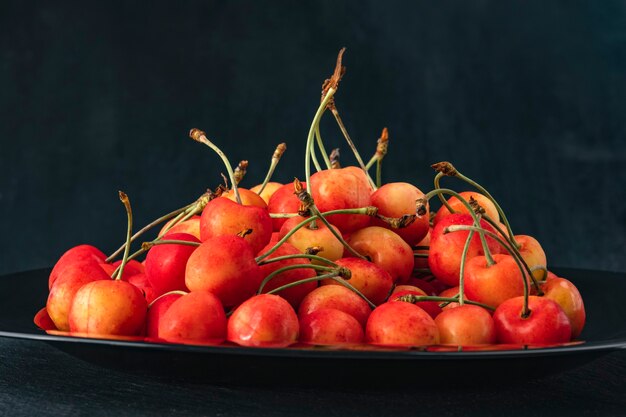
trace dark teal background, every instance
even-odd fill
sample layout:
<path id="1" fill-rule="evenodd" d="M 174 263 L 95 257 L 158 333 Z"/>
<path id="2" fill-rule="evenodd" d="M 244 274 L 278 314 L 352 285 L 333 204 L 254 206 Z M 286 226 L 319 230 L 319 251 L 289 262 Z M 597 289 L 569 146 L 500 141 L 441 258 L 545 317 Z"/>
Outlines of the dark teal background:
<path id="1" fill-rule="evenodd" d="M 583 2 L 462 1 L 393 3 L 376 1 L 290 2 L 154 2 L 138 3 L 1 2 L 0 9 L 0 211 L 1 220 L 0 273 L 51 265 L 64 250 L 79 243 L 92 243 L 109 252 L 123 241 L 126 215 L 116 196 L 118 188 L 129 193 L 138 225 L 189 202 L 220 181 L 221 161 L 210 151 L 186 138 L 190 127 L 201 127 L 233 160 L 250 159 L 250 169 L 243 185 L 251 186 L 262 180 L 275 145 L 284 140 L 289 146 L 276 177 L 283 182 L 304 174 L 303 151 L 308 127 L 318 103 L 321 82 L 331 73 L 338 48 L 346 46 L 346 75 L 336 100 L 348 129 L 365 156 L 370 156 L 382 127 L 389 126 L 391 142 L 383 179 L 410 181 L 426 192 L 432 187 L 431 163 L 446 159 L 491 190 L 508 213 L 516 232 L 534 235 L 542 242 L 551 265 L 626 271 L 626 5 L 623 1 Z M 354 163 L 329 115 L 321 131 L 328 147 L 341 146 L 344 163 Z M 463 185 L 451 181 L 444 184 L 463 190 Z"/>

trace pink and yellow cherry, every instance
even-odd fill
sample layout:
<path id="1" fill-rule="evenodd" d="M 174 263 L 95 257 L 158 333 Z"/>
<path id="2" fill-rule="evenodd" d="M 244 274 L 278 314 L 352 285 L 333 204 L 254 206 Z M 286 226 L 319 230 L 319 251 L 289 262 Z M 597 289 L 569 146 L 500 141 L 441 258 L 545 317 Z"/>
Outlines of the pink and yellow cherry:
<path id="1" fill-rule="evenodd" d="M 255 206 L 240 205 L 226 198 L 219 197 L 209 202 L 204 209 L 202 213 L 200 226 L 201 240 L 203 242 L 211 238 L 228 235 L 234 236 L 251 228 L 251 233 L 245 235 L 245 240 L 249 242 L 255 254 L 264 247 L 269 242 L 272 232 L 272 222 L 266 209 Z"/>
<path id="2" fill-rule="evenodd" d="M 522 257 L 526 263 L 531 269 L 535 267 L 541 267 L 546 268 L 547 264 L 547 261 L 545 253 L 539 242 L 533 237 L 526 235 L 515 235 L 515 240 L 520 247 L 518 249 Z M 533 276 L 538 280 L 544 279 L 544 272 L 541 268 L 533 272 Z"/>
<path id="3" fill-rule="evenodd" d="M 379 305 L 385 301 L 393 285 L 393 279 L 389 273 L 375 264 L 359 258 L 342 258 L 334 262 L 338 265 L 344 267 L 350 270 L 351 276 L 348 282 L 374 304 Z M 341 285 L 338 281 L 327 279 L 321 282 L 322 285 Z"/>
<path id="4" fill-rule="evenodd" d="M 523 309 L 524 297 L 520 296 L 508 300 L 498 306 L 493 316 L 496 330 L 496 336 L 499 343 L 534 345 L 555 344 L 569 342 L 572 333 L 570 322 L 565 313 L 557 303 L 545 297 L 529 296 L 528 305 L 530 312 L 526 318 L 522 313 Z"/>
<path id="5" fill-rule="evenodd" d="M 297 342 L 299 331 L 298 317 L 289 303 L 278 295 L 262 294 L 248 299 L 238 306 L 229 319 L 227 329 L 227 339 L 242 346 L 257 347 L 285 347 Z"/>
<path id="6" fill-rule="evenodd" d="M 500 304 L 509 299 L 520 296 L 524 294 L 524 279 L 529 280 L 526 274 L 523 275 L 517 264 L 512 256 L 503 254 L 493 254 L 494 265 L 488 266 L 485 256 L 477 256 L 469 260 L 466 265 L 464 278 L 465 284 L 465 293 L 469 299 L 497 308 Z"/>
<path id="7" fill-rule="evenodd" d="M 262 192 L 259 195 L 258 192 L 262 187 L 262 183 L 251 188 L 250 191 L 257 193 L 265 202 L 268 206 L 270 199 L 275 192 L 283 186 L 283 184 L 276 182 L 268 182 Z"/>
<path id="8" fill-rule="evenodd" d="M 174 302 L 184 295 L 180 292 L 172 292 L 161 296 L 150 304 L 148 310 L 146 320 L 146 337 L 148 338 L 155 339 L 160 337 L 158 330 L 161 319 L 165 313 Z"/>
<path id="9" fill-rule="evenodd" d="M 586 319 L 586 314 L 583 300 L 577 288 L 568 279 L 557 277 L 553 274 L 550 274 L 546 282 L 541 287 L 545 298 L 555 301 L 562 309 L 570 321 L 572 333 L 570 338 L 575 339 L 579 337 L 584 327 Z"/>
<path id="10" fill-rule="evenodd" d="M 268 203 L 268 209 L 269 213 L 277 214 L 292 213 L 297 213 L 300 207 L 301 203 L 297 196 L 294 193 L 294 185 L 290 183 L 282 186 L 274 192 Z M 276 231 L 280 231 L 283 225 L 288 220 L 285 218 L 272 218 L 273 230 Z M 301 183 L 303 189 L 306 190 L 306 183 Z"/>
<path id="11" fill-rule="evenodd" d="M 418 306 L 404 302 L 389 302 L 379 306 L 373 311 L 368 320 L 365 334 L 366 342 L 377 345 L 398 346 L 425 346 L 439 344 L 440 338 L 438 328 L 431 316 Z"/>
<path id="12" fill-rule="evenodd" d="M 425 196 L 418 188 L 408 183 L 400 182 L 386 184 L 377 189 L 371 196 L 371 204 L 378 208 L 378 214 L 388 217 L 395 218 L 399 218 L 405 215 L 416 215 L 416 200 Z M 416 217 L 414 221 L 406 227 L 400 228 L 393 228 L 382 220 L 378 219 L 372 219 L 372 225 L 383 227 L 392 230 L 411 246 L 418 245 L 425 237 L 429 230 L 429 215 L 427 211 L 426 214 L 420 217 Z"/>
<path id="13" fill-rule="evenodd" d="M 351 290 L 341 285 L 327 285 L 319 287 L 308 294 L 301 302 L 298 311 L 298 316 L 303 317 L 317 310 L 324 309 L 333 309 L 342 311 L 354 317 L 364 329 L 368 318 L 372 310 L 366 301 Z"/>
<path id="14" fill-rule="evenodd" d="M 317 255 L 334 262 L 343 256 L 344 248 L 341 242 L 335 237 L 331 231 L 325 224 L 318 220 L 316 223 L 316 228 L 310 228 L 309 225 L 302 227 L 289 237 L 287 242 L 294 246 L 297 250 L 303 253 L 309 248 L 318 246 L 324 249 Z M 296 225 L 302 222 L 305 218 L 299 216 L 288 219 L 281 228 L 280 233 L 281 238 L 291 231 Z M 340 233 L 338 229 L 331 225 L 336 232 Z"/>
<path id="15" fill-rule="evenodd" d="M 465 191 L 458 194 L 467 201 L 469 201 L 470 197 L 477 201 L 480 206 L 485 209 L 486 215 L 496 222 L 499 222 L 500 219 L 498 211 L 495 205 L 487 197 L 480 193 L 471 191 Z M 467 208 L 457 197 L 453 196 L 447 200 L 449 205 L 451 206 L 455 213 L 469 213 Z M 433 220 L 435 227 L 442 219 L 451 214 L 447 207 L 443 205 L 436 214 Z"/>
<path id="16" fill-rule="evenodd" d="M 268 292 L 274 289 L 287 284 L 316 276 L 315 270 L 310 268 L 299 268 L 285 271 L 280 273 L 272 278 L 263 288 L 263 292 Z M 282 290 L 277 295 L 286 299 L 296 310 L 303 298 L 317 287 L 317 282 L 312 281 Z M 312 262 L 305 258 L 292 258 L 266 264 L 260 266 L 262 276 L 266 277 L 275 271 L 286 266 L 303 265 L 308 265 Z M 301 252 L 289 243 L 285 242 L 275 251 L 263 260 L 269 260 L 277 257 L 301 254 Z M 259 252 L 263 254 L 273 247 L 271 243 Z"/>
<path id="17" fill-rule="evenodd" d="M 397 302 L 396 300 L 401 297 L 407 295 L 423 296 L 427 296 L 426 292 L 425 292 L 420 288 L 414 286 L 408 285 L 400 285 L 395 287 L 393 291 L 389 297 L 389 302 Z M 414 304 L 423 309 L 433 318 L 437 317 L 442 311 L 441 307 L 439 307 L 439 303 L 435 301 L 421 301 Z"/>
<path id="18" fill-rule="evenodd" d="M 180 244 L 171 244 L 161 244 L 151 247 L 146 256 L 145 266 L 146 276 L 150 284 L 155 291 L 159 295 L 172 291 L 179 290 L 186 291 L 185 278 L 186 265 L 189 258 L 197 247 Z M 168 233 L 163 238 L 167 240 L 176 240 L 199 243 L 200 241 L 190 234 L 182 233 Z"/>
<path id="19" fill-rule="evenodd" d="M 462 346 L 469 346 L 487 344 L 494 344 L 496 341 L 496 336 L 495 325 L 490 313 L 484 308 L 474 305 L 465 304 L 456 308 L 449 309 L 444 311 L 435 318 L 435 322 L 439 330 L 441 344 L 448 344 Z"/>
<path id="20" fill-rule="evenodd" d="M 144 327 L 147 310 L 147 303 L 142 292 L 135 286 L 125 281 L 108 279 L 95 281 L 86 284 L 79 289 L 74 297 L 69 315 L 69 326 L 71 332 L 102 336 L 109 335 L 131 336 L 138 335 Z"/>
<path id="21" fill-rule="evenodd" d="M 89 262 L 101 263 L 105 262 L 106 256 L 105 254 L 95 247 L 90 245 L 78 245 L 67 250 L 58 260 L 54 266 L 49 276 L 48 287 L 50 290 L 58 277 L 66 267 L 84 262 Z"/>
<path id="22" fill-rule="evenodd" d="M 334 309 L 318 309 L 307 315 L 300 317 L 299 324 L 300 332 L 299 341 L 305 343 L 321 345 L 330 345 L 353 344 L 361 343 L 364 338 L 364 332 L 362 327 L 354 317 L 342 311 Z"/>
<path id="23" fill-rule="evenodd" d="M 247 206 L 253 206 L 258 207 L 263 209 L 267 209 L 267 204 L 262 197 L 255 192 L 241 187 L 237 187 L 241 199 L 242 205 Z M 236 197 L 233 190 L 225 190 L 219 198 L 225 198 L 230 200 L 237 203 Z"/>
<path id="24" fill-rule="evenodd" d="M 111 280 L 110 276 L 100 267 L 99 263 L 93 261 L 88 262 L 81 262 L 64 267 L 60 274 L 56 278 L 50 290 L 46 306 L 49 315 L 58 330 L 63 331 L 70 331 L 69 318 L 70 310 L 75 296 L 81 287 L 90 282 L 100 280 Z"/>
<path id="25" fill-rule="evenodd" d="M 226 339 L 227 320 L 222 303 L 214 294 L 206 290 L 198 290 L 177 298 L 167 307 L 170 300 L 163 301 L 165 311 L 160 316 L 158 320 L 158 338 L 175 343 L 189 343 L 220 344 Z M 149 332 L 153 331 L 148 326 Z"/>
<path id="26" fill-rule="evenodd" d="M 185 285 L 191 292 L 204 290 L 209 291 L 218 297 L 225 307 L 232 307 L 242 302 L 254 294 L 263 278 L 261 270 L 255 260 L 255 252 L 247 241 L 237 236 L 225 235 L 211 238 L 206 240 L 192 253 L 187 262 L 185 276 Z"/>
<path id="27" fill-rule="evenodd" d="M 201 215 L 195 215 L 188 219 L 179 223 L 168 229 L 168 226 L 172 223 L 173 219 L 166 223 L 157 236 L 161 236 L 165 234 L 184 233 L 189 234 L 195 237 L 200 241 L 200 225 Z"/>
<path id="28" fill-rule="evenodd" d="M 318 209 L 322 212 L 341 209 L 358 208 L 371 206 L 371 199 L 372 189 L 364 172 L 360 168 L 354 167 L 323 170 L 312 175 L 310 181 L 311 185 L 310 192 Z M 344 233 L 349 233 L 370 225 L 370 216 L 358 214 L 338 214 L 329 216 L 326 219 Z"/>
<path id="29" fill-rule="evenodd" d="M 398 235 L 393 231 L 377 226 L 371 226 L 359 230 L 351 234 L 347 241 L 350 246 L 360 254 L 368 258 L 375 264 L 388 272 L 391 276 L 394 282 L 404 283 L 409 279 L 414 267 L 414 256 L 411 247 Z"/>
<path id="30" fill-rule="evenodd" d="M 431 238 L 428 261 L 429 268 L 433 274 L 438 279 L 448 286 L 455 286 L 459 284 L 459 279 L 461 260 L 464 247 L 469 234 L 469 231 L 458 231 L 445 233 L 447 227 L 457 225 L 472 226 L 474 222 L 473 218 L 468 214 L 451 214 L 442 219 L 434 228 L 431 234 Z M 484 255 L 484 251 L 478 233 L 475 233 L 470 243 L 466 258 L 466 262 L 476 256 Z M 496 254 L 500 252 L 500 245 L 492 238 L 486 237 L 488 247 L 492 254 Z M 489 231 L 493 232 L 494 230 L 489 224 L 481 219 L 481 227 Z"/>

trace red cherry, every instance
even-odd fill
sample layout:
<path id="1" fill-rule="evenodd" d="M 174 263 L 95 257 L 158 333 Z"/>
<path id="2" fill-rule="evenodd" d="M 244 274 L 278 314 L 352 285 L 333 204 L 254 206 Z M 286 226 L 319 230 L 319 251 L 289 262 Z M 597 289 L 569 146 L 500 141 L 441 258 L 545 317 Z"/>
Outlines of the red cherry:
<path id="1" fill-rule="evenodd" d="M 569 341 L 571 336 L 571 326 L 567 316 L 557 303 L 547 298 L 534 296 L 528 297 L 528 305 L 530 312 L 528 317 L 522 317 L 524 297 L 520 296 L 505 301 L 497 308 L 493 316 L 496 329 L 497 339 L 499 343 L 534 345 L 564 343 Z"/>
<path id="2" fill-rule="evenodd" d="M 50 274 L 48 286 L 50 290 L 58 277 L 62 272 L 63 269 L 70 265 L 74 265 L 83 261 L 90 262 L 94 261 L 98 263 L 105 261 L 106 255 L 94 246 L 88 245 L 78 245 L 65 252 L 59 259 L 54 266 Z"/>
<path id="3" fill-rule="evenodd" d="M 383 304 L 375 309 L 369 317 L 366 328 L 366 341 L 370 343 L 380 345 L 403 346 L 427 346 L 439 343 L 439 332 L 437 326 L 432 318 L 424 310 L 417 306 L 406 302 L 392 302 Z"/>
<path id="4" fill-rule="evenodd" d="M 389 273 L 375 264 L 359 258 L 342 258 L 334 262 L 338 265 L 349 269 L 351 273 L 351 277 L 348 282 L 373 303 L 376 305 L 382 304 L 386 299 L 393 285 L 393 279 Z M 321 282 L 322 285 L 341 285 L 338 281 L 326 279 Z"/>
<path id="5" fill-rule="evenodd" d="M 268 203 L 268 209 L 269 213 L 297 213 L 300 207 L 301 202 L 294 193 L 294 185 L 290 183 L 282 186 L 274 192 Z M 287 220 L 286 218 L 272 218 L 273 230 L 276 231 L 280 231 L 282 226 Z M 306 190 L 306 183 L 301 183 L 304 190 Z"/>
<path id="6" fill-rule="evenodd" d="M 302 317 L 320 309 L 336 309 L 344 312 L 352 316 L 359 322 L 362 327 L 365 327 L 368 318 L 372 310 L 366 301 L 351 290 L 343 286 L 328 285 L 317 288 L 307 295 L 302 301 L 299 307 L 298 316 Z"/>
<path id="7" fill-rule="evenodd" d="M 350 315 L 342 311 L 334 309 L 320 309 L 300 318 L 299 322 L 300 330 L 300 336 L 299 340 L 304 343 L 324 345 L 336 345 L 354 343 L 361 343 L 364 337 L 364 333 L 363 329 L 357 320 Z"/>
<path id="8" fill-rule="evenodd" d="M 243 188 L 237 186 L 241 201 L 242 205 L 247 206 L 255 206 L 260 208 L 267 209 L 267 205 L 263 198 L 257 194 L 253 191 Z M 225 191 L 221 194 L 221 198 L 226 198 L 236 203 L 236 197 L 232 189 Z"/>
<path id="9" fill-rule="evenodd" d="M 426 296 L 427 294 L 422 290 L 420 288 L 408 285 L 400 285 L 395 287 L 392 293 L 389 298 L 389 302 L 400 302 L 396 300 L 401 297 L 407 295 Z M 421 301 L 414 304 L 423 309 L 433 318 L 437 317 L 442 311 L 441 307 L 439 307 L 439 303 L 435 301 Z"/>
<path id="10" fill-rule="evenodd" d="M 465 280 L 465 292 L 468 298 L 474 301 L 489 305 L 495 308 L 505 301 L 511 298 L 520 296 L 524 294 L 524 279 L 528 280 L 527 276 L 523 275 L 513 257 L 509 255 L 501 254 L 493 255 L 494 265 L 488 266 L 485 256 L 477 256 L 469 260 L 466 264 L 464 282 Z"/>
<path id="11" fill-rule="evenodd" d="M 243 346 L 268 347 L 285 347 L 296 342 L 299 331 L 298 317 L 289 303 L 278 295 L 262 294 L 250 298 L 241 304 L 233 313 L 228 321 L 227 334 L 227 340 Z"/>
<path id="12" fill-rule="evenodd" d="M 461 346 L 468 346 L 486 344 L 492 344 L 496 342 L 496 334 L 494 322 L 489 312 L 483 308 L 474 305 L 464 304 L 465 305 L 444 311 L 435 318 L 435 322 L 439 330 L 441 344 L 449 344 Z"/>
<path id="13" fill-rule="evenodd" d="M 146 257 L 145 268 L 147 280 L 158 295 L 177 290 L 187 291 L 185 284 L 185 273 L 187 261 L 197 247 L 180 244 L 162 244 L 153 246 L 149 251 Z M 200 241 L 193 236 L 185 233 L 169 233 L 163 237 L 167 240 L 176 240 L 199 243 Z"/>
<path id="14" fill-rule="evenodd" d="M 46 331 L 51 330 L 58 330 L 49 315 L 45 307 L 37 312 L 33 320 L 34 324 L 39 328 Z"/>
<path id="15" fill-rule="evenodd" d="M 574 339 L 580 336 L 585 324 L 586 318 L 586 314 L 583 300 L 577 288 L 567 279 L 558 277 L 550 273 L 546 282 L 540 287 L 544 293 L 544 297 L 555 301 L 563 310 L 570 321 L 572 332 L 571 338 Z"/>
<path id="16" fill-rule="evenodd" d="M 147 313 L 146 322 L 146 337 L 151 338 L 160 338 L 158 330 L 161 319 L 170 306 L 183 295 L 179 293 L 173 293 L 167 294 L 159 298 L 150 305 Z"/>

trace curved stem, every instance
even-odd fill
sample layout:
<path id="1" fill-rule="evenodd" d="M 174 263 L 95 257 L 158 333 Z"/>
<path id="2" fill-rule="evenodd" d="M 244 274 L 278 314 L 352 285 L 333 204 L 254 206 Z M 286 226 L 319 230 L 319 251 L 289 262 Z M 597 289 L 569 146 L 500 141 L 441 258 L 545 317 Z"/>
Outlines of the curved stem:
<path id="1" fill-rule="evenodd" d="M 340 232 L 339 232 L 329 223 L 325 217 L 313 203 L 311 209 L 312 213 L 318 217 L 326 226 L 329 230 L 342 244 L 346 249 L 356 257 L 366 260 L 368 259 L 360 254 L 349 245 L 343 238 Z"/>
<path id="2" fill-rule="evenodd" d="M 310 187 L 310 181 L 311 171 L 310 167 L 311 159 L 311 152 L 314 144 L 313 139 L 315 134 L 315 130 L 318 125 L 323 114 L 328 104 L 334 95 L 337 89 L 330 87 L 325 95 L 318 108 L 315 114 L 310 127 L 308 135 L 307 140 L 305 151 L 305 172 L 306 184 Z"/>
<path id="3" fill-rule="evenodd" d="M 159 234 L 158 239 L 165 235 L 175 226 L 188 220 L 195 215 L 201 212 L 201 204 L 197 204 L 189 210 L 185 212 L 181 213 L 163 230 L 163 232 Z"/>
<path id="4" fill-rule="evenodd" d="M 329 169 L 331 168 L 331 163 L 327 152 L 324 146 L 321 136 L 320 132 L 319 123 L 315 128 L 315 136 L 317 144 L 323 159 L 328 170 Z M 312 155 L 315 154 L 313 150 Z M 318 169 L 319 172 L 322 169 Z"/>
<path id="5" fill-rule="evenodd" d="M 290 259 L 306 259 L 315 260 L 319 262 L 323 262 L 333 266 L 333 267 L 337 267 L 337 264 L 323 257 L 317 255 L 307 254 L 302 254 L 298 253 L 300 254 L 286 255 L 280 256 L 262 261 L 257 264 L 264 265 Z"/>
<path id="6" fill-rule="evenodd" d="M 455 211 L 443 196 L 443 195 L 439 194 L 438 196 L 443 205 L 448 209 L 450 213 L 455 213 Z M 434 185 L 435 189 L 440 189 L 440 181 L 444 174 L 440 172 L 438 172 L 435 177 L 434 180 Z"/>
<path id="7" fill-rule="evenodd" d="M 306 226 L 307 224 L 311 223 L 316 220 L 317 216 L 311 216 L 301 222 L 293 228 L 271 248 L 265 253 L 256 257 L 255 260 L 258 263 L 268 256 L 272 254 L 296 232 L 302 227 Z"/>
<path id="8" fill-rule="evenodd" d="M 475 232 L 473 230 L 468 233 L 468 237 L 466 240 L 463 250 L 461 258 L 460 270 L 459 283 L 459 305 L 464 305 L 464 280 L 465 266 L 467 255 L 471 241 Z"/>
<path id="9" fill-rule="evenodd" d="M 259 287 L 256 294 L 262 294 L 263 290 L 267 283 L 280 274 L 287 271 L 297 269 L 313 269 L 321 271 L 337 271 L 337 268 L 329 267 L 322 266 L 313 264 L 299 264 L 295 265 L 289 265 L 281 268 L 274 271 L 264 278 Z"/>
<path id="10" fill-rule="evenodd" d="M 232 167 L 228 159 L 224 153 L 213 143 L 206 137 L 206 134 L 198 129 L 192 129 L 190 132 L 190 137 L 195 140 L 208 146 L 217 153 L 222 160 L 225 166 L 228 173 L 229 177 L 236 200 L 238 204 L 243 204 L 240 196 Z"/>
<path id="11" fill-rule="evenodd" d="M 315 149 L 314 147 L 311 151 L 311 158 L 313 163 L 317 173 L 323 170 L 317 158 L 317 157 Z"/>
<path id="12" fill-rule="evenodd" d="M 176 294 L 183 295 L 183 296 L 188 294 L 189 293 L 181 290 L 174 290 L 165 293 L 161 295 L 156 298 L 148 305 L 148 309 L 152 307 L 158 300 L 164 297 L 169 295 Z"/>
<path id="13" fill-rule="evenodd" d="M 113 277 L 112 278 L 116 280 L 121 280 L 128 259 L 130 248 L 131 243 L 132 227 L 132 211 L 131 207 L 130 202 L 127 195 L 123 192 L 119 190 L 119 197 L 124 205 L 127 215 L 127 227 L 126 242 L 125 246 L 124 253 L 121 264 L 118 271 L 114 271 Z M 117 275 L 114 274 L 117 272 Z"/>

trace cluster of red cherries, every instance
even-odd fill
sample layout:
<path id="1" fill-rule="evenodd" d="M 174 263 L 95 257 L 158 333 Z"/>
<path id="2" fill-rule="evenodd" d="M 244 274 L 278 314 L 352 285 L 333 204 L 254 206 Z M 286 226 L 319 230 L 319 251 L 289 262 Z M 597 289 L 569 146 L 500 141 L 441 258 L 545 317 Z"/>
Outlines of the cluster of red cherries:
<path id="1" fill-rule="evenodd" d="M 585 310 L 581 295 L 571 282 L 548 271 L 545 253 L 534 237 L 514 234 L 502 209 L 488 191 L 447 162 L 435 164 L 434 189 L 426 194 L 408 182 L 381 183 L 381 170 L 389 139 L 385 128 L 369 161 L 364 162 L 341 121 L 334 97 L 344 70 L 341 50 L 333 76 L 323 84 L 322 99 L 308 133 L 305 157 L 305 179 L 283 184 L 269 181 L 287 146 L 281 144 L 276 148 L 264 183 L 248 189 L 238 186 L 245 176 L 248 161 L 242 161 L 234 170 L 223 152 L 199 129 L 192 129 L 189 137 L 212 148 L 222 158 L 228 175 L 223 184 L 201 195 L 197 200 L 159 218 L 134 233 L 129 197 L 119 192 L 129 218 L 125 243 L 109 257 L 92 245 L 79 245 L 62 254 L 49 276 L 49 295 L 46 307 L 36 314 L 34 322 L 44 330 L 88 337 L 140 337 L 147 341 L 198 344 L 232 343 L 243 346 L 282 347 L 298 344 L 335 346 L 434 347 L 495 348 L 512 345 L 541 346 L 563 344 L 578 338 L 585 324 Z M 333 116 L 359 164 L 341 168 L 338 151 L 326 152 L 318 124 L 327 111 Z M 443 177 L 454 177 L 475 190 L 459 192 L 439 186 Z M 146 232 L 161 225 L 157 236 L 136 246 Z M 431 212 L 431 200 L 441 200 L 441 208 Z"/>

